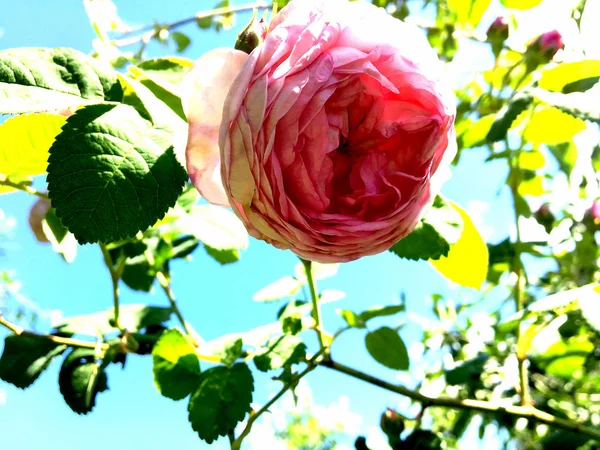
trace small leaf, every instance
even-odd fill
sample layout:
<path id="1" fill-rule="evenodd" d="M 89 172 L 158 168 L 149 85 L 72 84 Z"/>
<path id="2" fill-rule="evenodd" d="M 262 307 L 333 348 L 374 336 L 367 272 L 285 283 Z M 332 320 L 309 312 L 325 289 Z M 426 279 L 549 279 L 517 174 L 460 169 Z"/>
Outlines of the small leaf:
<path id="1" fill-rule="evenodd" d="M 178 86 L 182 81 L 193 65 L 193 61 L 185 58 L 170 56 L 172 57 L 167 57 L 151 59 L 138 64 L 138 68 L 143 70 L 143 74 L 147 77 L 153 80 L 159 80 L 163 82 L 169 83 L 169 86 Z"/>
<path id="2" fill-rule="evenodd" d="M 245 363 L 237 363 L 230 368 L 225 366 L 214 367 L 202 373 L 199 388 L 192 396 L 188 407 L 189 419 L 193 429 L 197 432 L 200 438 L 210 444 L 220 436 L 224 436 L 240 422 L 250 410 L 254 385 L 252 374 Z"/>
<path id="3" fill-rule="evenodd" d="M 306 346 L 299 337 L 291 335 L 286 335 L 274 338 L 267 344 L 266 348 L 262 349 L 253 359 L 258 370 L 265 372 L 269 370 L 278 369 L 286 365 L 296 364 L 303 361 L 306 355 Z"/>
<path id="4" fill-rule="evenodd" d="M 366 322 L 374 318 L 394 315 L 400 312 L 405 311 L 405 305 L 390 305 L 388 306 L 377 306 L 363 312 L 358 315 L 359 319 Z"/>
<path id="5" fill-rule="evenodd" d="M 30 177 L 46 173 L 48 155 L 48 151 L 66 121 L 65 116 L 49 114 L 32 114 L 30 115 L 21 115 L 9 118 L 0 125 L 0 173 L 10 177 Z M 0 194 L 14 190 L 14 188 L 0 185 Z"/>
<path id="6" fill-rule="evenodd" d="M 186 337 L 178 329 L 169 329 L 163 333 L 154 347 L 152 353 L 154 381 L 158 390 L 163 396 L 175 400 L 180 400 L 188 396 L 197 389 L 200 381 L 200 365 L 194 347 Z"/>
<path id="7" fill-rule="evenodd" d="M 448 279 L 462 286 L 471 287 L 478 289 L 485 280 L 488 272 L 488 250 L 486 245 L 467 213 L 456 204 L 451 203 L 463 220 L 464 226 L 461 237 L 455 244 L 451 245 L 448 255 L 437 260 L 430 261 L 431 265 L 437 269 L 440 273 Z"/>
<path id="8" fill-rule="evenodd" d="M 491 114 L 478 118 L 473 125 L 468 127 L 464 133 L 460 137 L 463 148 L 471 148 L 486 144 L 486 137 L 490 130 L 496 116 L 494 114 Z"/>
<path id="9" fill-rule="evenodd" d="M 487 135 L 487 143 L 493 143 L 505 139 L 510 128 L 519 115 L 529 107 L 533 100 L 533 95 L 527 91 L 520 91 L 511 99 L 509 103 L 505 106 L 497 113 L 496 118 L 492 124 Z"/>
<path id="10" fill-rule="evenodd" d="M 446 382 L 450 385 L 472 384 L 480 380 L 485 365 L 489 359 L 489 355 L 482 355 L 464 362 L 453 369 L 445 372 L 445 376 Z"/>
<path id="11" fill-rule="evenodd" d="M 232 366 L 238 359 L 242 357 L 243 353 L 243 341 L 240 337 L 226 341 L 223 346 L 224 347 L 213 353 L 220 357 L 223 364 L 228 366 Z"/>
<path id="12" fill-rule="evenodd" d="M 65 401 L 70 408 L 78 414 L 86 414 L 93 410 L 97 394 L 108 390 L 107 377 L 105 371 L 96 360 L 94 354 L 94 350 L 76 348 L 69 353 L 64 361 L 59 374 L 59 387 Z"/>
<path id="13" fill-rule="evenodd" d="M 366 328 L 366 324 L 361 320 L 357 314 L 349 310 L 339 309 L 335 311 L 343 318 L 346 323 L 348 327 L 357 328 Z"/>
<path id="14" fill-rule="evenodd" d="M 238 261 L 241 257 L 240 253 L 238 249 L 227 249 L 221 250 L 205 245 L 205 249 L 208 254 L 216 261 L 222 265 L 230 264 Z"/>
<path id="15" fill-rule="evenodd" d="M 302 287 L 303 283 L 296 279 L 290 276 L 286 276 L 272 283 L 258 291 L 253 297 L 254 300 L 260 302 L 269 302 L 279 300 L 285 297 L 291 296 L 298 292 L 298 290 Z"/>
<path id="16" fill-rule="evenodd" d="M 187 178 L 187 174 L 175 157 L 170 141 L 170 134 L 153 128 L 130 107 L 125 105 L 94 105 L 80 109 L 69 119 L 50 150 L 48 177 L 49 195 L 57 215 L 65 226 L 73 233 L 80 243 L 95 242 L 109 242 L 131 237 L 159 220 L 176 201 Z"/>
<path id="17" fill-rule="evenodd" d="M 75 50 L 64 48 L 17 48 L 0 51 L 0 114 L 15 114 L 61 110 L 95 102 L 110 101 L 120 102 L 122 98 L 122 91 L 115 72 L 110 66 L 106 66 L 89 56 Z"/>
<path id="18" fill-rule="evenodd" d="M 403 341 L 396 331 L 388 327 L 382 327 L 374 331 L 370 332 L 366 335 L 365 342 L 368 351 L 374 359 L 386 367 L 397 370 L 408 370 L 409 366 L 409 359 L 407 349 Z"/>
<path id="19" fill-rule="evenodd" d="M 175 31 L 170 33 L 170 37 L 172 38 L 176 45 L 176 49 L 177 53 L 181 53 L 187 49 L 191 42 L 191 40 L 188 36 L 183 33 Z"/>
<path id="20" fill-rule="evenodd" d="M 391 247 L 390 251 L 403 258 L 413 260 L 434 259 L 434 260 L 447 255 L 450 250 L 450 244 L 457 242 L 463 231 L 463 222 L 459 213 L 445 200 L 438 196 L 431 209 L 427 212 L 422 220 L 410 234 Z"/>
<path id="21" fill-rule="evenodd" d="M 49 340 L 27 335 L 10 335 L 5 338 L 5 343 L 2 355 L 0 358 L 0 379 L 13 385 L 21 389 L 25 389 L 34 383 L 41 374 L 47 369 L 53 358 L 63 353 L 68 348 L 64 345 L 57 345 Z"/>
<path id="22" fill-rule="evenodd" d="M 522 10 L 526 10 L 532 8 L 536 6 L 542 2 L 542 0 L 501 0 L 502 5 L 508 8 Z"/>

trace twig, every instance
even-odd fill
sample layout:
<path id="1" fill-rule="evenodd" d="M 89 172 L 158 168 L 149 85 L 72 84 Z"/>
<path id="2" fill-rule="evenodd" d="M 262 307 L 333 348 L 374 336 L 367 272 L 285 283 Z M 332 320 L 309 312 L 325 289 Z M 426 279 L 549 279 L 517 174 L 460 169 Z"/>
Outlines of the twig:
<path id="1" fill-rule="evenodd" d="M 29 194 L 34 195 L 40 198 L 48 200 L 49 199 L 48 195 L 37 190 L 28 185 L 23 182 L 17 183 L 9 180 L 8 176 L 4 175 L 5 174 L 0 174 L 0 185 L 2 185 L 14 188 L 20 190 Z"/>
<path id="2" fill-rule="evenodd" d="M 173 22 L 165 24 L 150 25 L 135 29 L 122 33 L 122 38 L 110 41 L 115 47 L 126 47 L 140 42 L 147 43 L 159 34 L 161 30 L 165 30 L 169 31 L 196 21 L 216 16 L 258 9 L 265 9 L 272 6 L 262 1 L 258 1 L 254 3 L 241 5 L 233 7 L 227 7 L 217 8 L 212 10 L 199 12 L 193 16 L 189 17 Z M 138 35 L 130 37 L 123 37 L 135 33 L 142 33 Z"/>
<path id="3" fill-rule="evenodd" d="M 310 291 L 312 304 L 312 315 L 315 322 L 315 329 L 317 332 L 320 348 L 322 351 L 326 348 L 323 337 L 324 330 L 322 326 L 321 312 L 318 293 L 315 280 L 312 271 L 312 262 L 307 260 L 301 259 L 304 266 L 307 279 Z"/>
<path id="4" fill-rule="evenodd" d="M 268 411 L 271 406 L 275 403 L 290 389 L 297 385 L 298 381 L 318 366 L 318 358 L 324 353 L 325 349 L 321 349 L 307 362 L 307 366 L 303 371 L 296 375 L 292 381 L 284 385 L 282 389 L 261 408 L 256 412 L 251 413 L 246 425 L 239 436 L 231 444 L 231 450 L 240 450 L 243 439 L 249 434 L 254 423 L 262 414 Z"/>
<path id="5" fill-rule="evenodd" d="M 156 276 L 158 281 L 166 295 L 171 305 L 172 309 L 185 331 L 187 335 L 195 341 L 193 334 L 190 329 L 181 312 L 178 307 L 174 294 L 171 288 L 170 279 L 161 271 L 157 271 Z"/>
<path id="6" fill-rule="evenodd" d="M 325 359 L 318 364 L 335 370 L 371 384 L 412 399 L 422 404 L 424 408 L 431 407 L 442 407 L 454 409 L 469 410 L 492 413 L 504 413 L 516 417 L 521 417 L 573 432 L 582 433 L 596 439 L 600 439 L 600 429 L 589 427 L 579 423 L 553 416 L 530 405 L 519 406 L 513 405 L 503 405 L 491 402 L 469 399 L 458 399 L 447 397 L 430 397 L 400 385 L 392 384 L 329 359 Z"/>
<path id="7" fill-rule="evenodd" d="M 66 345 L 72 347 L 92 349 L 97 349 L 99 348 L 104 351 L 108 349 L 109 345 L 105 343 L 92 342 L 52 335 L 46 335 L 28 331 L 9 321 L 0 312 L 0 324 L 9 330 L 15 335 L 20 336 L 28 336 L 51 341 L 52 342 L 59 345 Z"/>

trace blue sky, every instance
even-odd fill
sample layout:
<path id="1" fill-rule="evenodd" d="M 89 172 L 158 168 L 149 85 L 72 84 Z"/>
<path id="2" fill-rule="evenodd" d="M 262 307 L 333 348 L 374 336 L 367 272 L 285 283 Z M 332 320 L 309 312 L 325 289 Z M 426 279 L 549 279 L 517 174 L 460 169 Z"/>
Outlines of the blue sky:
<path id="1" fill-rule="evenodd" d="M 172 448 L 185 449 L 209 448 L 201 443 L 188 424 L 185 401 L 177 403 L 160 396 L 153 386 L 150 357 L 130 357 L 124 372 L 115 366 L 109 369 L 110 391 L 99 396 L 94 412 L 87 416 L 76 416 L 64 403 L 57 388 L 58 364 L 54 365 L 26 392 L 4 384 L 0 386 L 6 393 L 6 404 L 0 407 L 0 434 L 3 447 L 24 449 L 99 450 L 109 445 L 115 450 Z M 262 242 L 251 240 L 249 248 L 238 263 L 221 268 L 199 248 L 191 262 L 176 262 L 173 266 L 174 289 L 187 320 L 208 340 L 226 333 L 242 331 L 273 321 L 280 304 L 266 305 L 253 302 L 252 295 L 267 284 L 293 272 L 297 259 L 291 252 L 277 250 Z M 0 269 L 13 269 L 23 286 L 22 293 L 45 309 L 61 309 L 66 316 L 90 313 L 108 308 L 112 303 L 110 280 L 98 247 L 90 245 L 80 247 L 75 263 L 68 265 L 48 247 L 37 243 L 27 225 L 27 213 L 35 199 L 24 193 L 0 196 L 0 208 L 18 222 L 4 255 L 0 255 Z M 346 299 L 323 308 L 325 326 L 334 332 L 342 323 L 334 310 L 339 307 L 360 311 L 377 304 L 394 304 L 402 291 L 406 294 L 408 311 L 429 317 L 430 305 L 426 300 L 432 292 L 450 295 L 459 301 L 462 295 L 477 296 L 477 292 L 454 289 L 427 264 L 403 261 L 388 252 L 343 265 L 337 276 L 321 283 L 322 288 L 341 289 L 347 293 Z M 51 1 L 20 0 L 7 3 L 0 18 L 0 49 L 24 46 L 71 47 L 89 53 L 94 36 L 80 0 Z M 473 211 L 485 201 L 492 205 L 482 216 L 485 223 L 494 225 L 493 241 L 502 240 L 508 233 L 511 211 L 507 193 L 502 190 L 507 171 L 503 163 L 483 163 L 486 153 L 483 149 L 465 153 L 443 190 L 444 195 Z M 355 430 L 358 435 L 377 423 L 384 407 L 398 405 L 401 398 L 325 369 L 317 369 L 307 379 L 319 404 L 329 404 L 343 394 L 349 397 L 351 410 L 363 415 L 363 424 Z M 164 22 L 186 17 L 213 4 L 206 1 L 179 0 L 168 3 L 159 0 L 129 1 L 116 1 L 122 18 L 130 24 L 148 24 L 157 19 Z M 369 357 L 364 346 L 364 332 L 351 331 L 333 346 L 333 357 L 341 361 L 394 382 L 397 374 L 380 366 Z M 209 49 L 219 46 L 232 46 L 241 26 L 249 15 L 238 15 L 235 29 L 219 33 L 196 30 L 194 25 L 183 28 L 194 40 L 183 56 L 194 59 Z M 166 305 L 167 301 L 160 290 L 148 295 L 141 295 L 123 287 L 122 302 Z M 267 376 L 257 375 L 254 402 L 263 403 L 276 386 Z M 408 345 L 419 337 L 418 326 L 412 325 L 403 329 L 402 334 Z M 153 45 L 150 56 L 165 54 L 167 50 Z M 396 327 L 405 318 L 400 316 L 385 322 Z M 229 448 L 222 439 L 211 448 Z M 42 176 L 36 183 L 43 189 L 44 181 Z"/>

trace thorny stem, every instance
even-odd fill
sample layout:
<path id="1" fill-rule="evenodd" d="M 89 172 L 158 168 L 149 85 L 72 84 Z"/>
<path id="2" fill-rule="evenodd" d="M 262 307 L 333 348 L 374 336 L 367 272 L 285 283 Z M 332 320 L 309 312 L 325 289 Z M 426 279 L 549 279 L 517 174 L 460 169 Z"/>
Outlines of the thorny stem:
<path id="1" fill-rule="evenodd" d="M 600 429 L 590 427 L 551 415 L 528 404 L 520 406 L 512 405 L 504 405 L 491 402 L 469 399 L 459 399 L 447 397 L 430 397 L 400 385 L 396 385 L 377 378 L 329 359 L 325 359 L 318 364 L 387 390 L 404 396 L 421 403 L 424 409 L 428 407 L 441 407 L 453 409 L 469 410 L 492 413 L 501 413 L 516 417 L 520 417 L 535 421 L 573 432 L 582 433 L 596 439 L 600 439 Z"/>
<path id="2" fill-rule="evenodd" d="M 0 185 L 11 187 L 25 192 L 29 194 L 34 195 L 40 198 L 48 200 L 49 199 L 48 195 L 37 190 L 28 185 L 23 182 L 17 183 L 9 180 L 8 176 L 4 175 L 5 174 L 0 174 Z"/>
<path id="3" fill-rule="evenodd" d="M 115 325 L 120 331 L 124 331 L 119 321 L 120 312 L 119 295 L 119 281 L 125 267 L 126 258 L 121 258 L 116 267 L 115 266 L 111 256 L 105 244 L 101 243 L 99 245 L 103 255 L 105 263 L 110 273 L 113 291 L 114 319 Z"/>
<path id="4" fill-rule="evenodd" d="M 317 332 L 320 348 L 323 352 L 326 348 L 323 337 L 323 332 L 321 314 L 318 291 L 317 292 L 316 282 L 312 270 L 312 262 L 307 260 L 301 259 L 304 266 L 311 296 L 312 306 L 312 315 L 315 322 L 315 328 Z"/>
<path id="5" fill-rule="evenodd" d="M 320 356 L 324 353 L 325 349 L 323 348 L 313 356 L 307 363 L 307 367 L 301 372 L 296 375 L 292 381 L 284 385 L 282 389 L 259 410 L 251 413 L 246 425 L 239 436 L 231 444 L 231 450 L 240 450 L 243 439 L 249 434 L 254 423 L 260 416 L 269 410 L 271 406 L 275 403 L 289 390 L 296 386 L 299 380 L 317 367 L 319 363 L 317 361 Z"/>
<path id="6" fill-rule="evenodd" d="M 129 37 L 125 37 L 113 40 L 112 43 L 115 47 L 126 47 L 141 42 L 145 44 L 158 35 L 162 29 L 169 31 L 196 21 L 216 16 L 258 9 L 266 9 L 273 6 L 262 1 L 237 6 L 217 8 L 212 10 L 199 12 L 193 16 L 182 19 L 171 23 L 155 25 L 150 25 L 124 32 L 121 36 L 127 36 L 134 33 L 141 33 L 141 34 Z"/>
<path id="7" fill-rule="evenodd" d="M 18 336 L 29 336 L 51 341 L 52 342 L 59 345 L 64 345 L 72 347 L 92 349 L 99 349 L 104 351 L 109 348 L 109 344 L 103 343 L 93 342 L 75 339 L 52 335 L 46 335 L 28 331 L 8 320 L 0 313 L 0 324 L 9 330 L 14 334 Z"/>

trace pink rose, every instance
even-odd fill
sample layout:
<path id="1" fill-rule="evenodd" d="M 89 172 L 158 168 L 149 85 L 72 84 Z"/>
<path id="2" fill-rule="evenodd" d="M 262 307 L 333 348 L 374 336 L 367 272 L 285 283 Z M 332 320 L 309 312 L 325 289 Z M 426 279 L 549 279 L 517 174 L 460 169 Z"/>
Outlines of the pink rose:
<path id="1" fill-rule="evenodd" d="M 389 16 L 384 10 L 365 3 L 350 3 L 345 0 L 294 0 L 272 19 L 265 40 L 249 56 L 240 51 L 219 49 L 205 55 L 197 62 L 195 85 L 187 101 L 190 128 L 187 150 L 188 171 L 193 182 L 208 200 L 223 204 L 215 173 L 219 164 L 215 142 L 215 130 L 222 111 L 219 140 L 221 176 L 227 201 L 252 235 L 283 249 L 290 249 L 302 258 L 322 262 L 343 262 L 382 252 L 412 231 L 448 176 L 448 167 L 457 150 L 454 133 L 455 97 L 444 81 L 442 65 L 420 30 Z M 221 59 L 214 64 L 215 52 Z"/>

